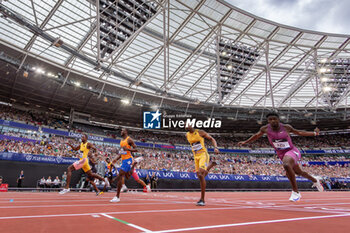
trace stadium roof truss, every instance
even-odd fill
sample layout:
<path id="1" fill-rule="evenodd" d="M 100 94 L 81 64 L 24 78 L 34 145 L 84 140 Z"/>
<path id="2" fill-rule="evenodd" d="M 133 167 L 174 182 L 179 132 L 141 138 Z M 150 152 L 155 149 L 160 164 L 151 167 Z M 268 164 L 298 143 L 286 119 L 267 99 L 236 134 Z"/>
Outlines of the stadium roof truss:
<path id="1" fill-rule="evenodd" d="M 272 108 L 342 108 L 350 104 L 350 76 L 349 67 L 343 67 L 342 84 L 331 82 L 321 82 L 324 72 L 319 71 L 323 68 L 329 69 L 328 77 L 333 78 L 332 70 L 336 65 L 331 66 L 331 61 L 350 59 L 350 36 L 324 33 L 305 30 L 278 24 L 255 16 L 231 5 L 222 0 L 194 0 L 190 1 L 180 0 L 81 0 L 53 1 L 26 0 L 22 1 L 0 1 L 0 43 L 23 52 L 22 65 L 26 62 L 27 55 L 46 60 L 66 70 L 65 79 L 68 80 L 72 71 L 101 82 L 131 89 L 136 92 L 144 92 L 161 97 L 169 97 L 185 101 L 243 107 Z M 220 53 L 217 44 L 224 39 L 249 50 L 253 48 L 259 53 L 259 57 L 245 71 L 234 84 L 230 84 L 224 95 L 220 92 L 223 87 L 220 83 Z M 118 7 L 122 4 L 136 7 L 122 20 L 116 19 L 116 24 L 111 26 L 100 18 L 104 11 L 101 7 L 105 3 Z M 101 46 L 102 40 L 109 36 L 114 39 L 109 32 L 102 37 L 100 29 L 105 26 L 113 29 L 123 40 L 106 54 L 105 45 Z M 127 33 L 120 33 L 124 21 L 135 26 Z M 152 14 L 143 15 L 138 10 L 144 7 L 155 10 Z M 122 9 L 117 9 L 113 12 L 118 15 Z M 58 40 L 64 43 L 57 45 Z"/>

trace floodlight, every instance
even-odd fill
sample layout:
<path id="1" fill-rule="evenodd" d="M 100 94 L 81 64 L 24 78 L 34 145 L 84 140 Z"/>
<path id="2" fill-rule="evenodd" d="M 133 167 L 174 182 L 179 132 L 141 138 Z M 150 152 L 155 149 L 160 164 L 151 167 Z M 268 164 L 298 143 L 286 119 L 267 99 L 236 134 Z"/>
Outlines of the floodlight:
<path id="1" fill-rule="evenodd" d="M 125 105 L 129 105 L 130 103 L 129 99 L 122 99 L 121 102 Z"/>
<path id="2" fill-rule="evenodd" d="M 332 87 L 328 86 L 324 86 L 323 89 L 324 92 L 328 92 L 332 90 Z"/>

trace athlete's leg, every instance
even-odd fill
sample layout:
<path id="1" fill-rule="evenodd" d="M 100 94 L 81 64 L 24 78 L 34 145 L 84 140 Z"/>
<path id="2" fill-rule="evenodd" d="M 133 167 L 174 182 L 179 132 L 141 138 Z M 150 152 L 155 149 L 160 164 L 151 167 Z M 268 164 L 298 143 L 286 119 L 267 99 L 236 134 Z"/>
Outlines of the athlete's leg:
<path id="1" fill-rule="evenodd" d="M 105 179 L 101 176 L 95 173 L 94 174 L 91 170 L 87 170 L 89 171 L 86 171 L 86 173 L 91 180 L 93 181 L 95 178 L 101 181 L 105 182 L 104 188 L 103 191 L 106 191 L 107 183 Z"/>
<path id="2" fill-rule="evenodd" d="M 137 182 L 145 188 L 146 186 L 145 182 L 139 178 L 138 174 L 137 173 L 135 168 L 133 168 L 132 172 L 132 176 L 136 182 Z"/>
<path id="3" fill-rule="evenodd" d="M 70 165 L 67 170 L 67 177 L 65 189 L 68 189 L 70 185 L 71 175 L 72 177 L 72 171 L 76 170 L 74 166 L 75 165 Z"/>
<path id="4" fill-rule="evenodd" d="M 298 189 L 295 176 L 295 172 L 294 172 L 293 168 L 295 164 L 295 160 L 292 157 L 288 156 L 284 156 L 282 160 L 284 169 L 285 169 L 286 173 L 287 176 L 292 186 L 292 189 L 293 191 L 298 193 Z"/>
<path id="5" fill-rule="evenodd" d="M 131 175 L 132 175 L 136 165 L 137 165 L 137 162 L 135 161 L 133 161 L 133 163 L 129 171 L 127 173 L 126 171 L 125 178 L 128 179 L 129 179 Z"/>
<path id="6" fill-rule="evenodd" d="M 144 187 L 146 187 L 146 185 L 144 181 L 140 179 L 138 179 L 137 182 Z"/>
<path id="7" fill-rule="evenodd" d="M 117 178 L 117 192 L 116 197 L 118 198 L 120 197 L 120 193 L 122 186 L 124 182 L 124 178 L 126 174 L 126 172 L 122 170 L 121 171 L 120 169 L 119 174 Z"/>
<path id="8" fill-rule="evenodd" d="M 96 192 L 97 193 L 101 192 L 100 191 L 97 187 L 94 181 L 95 180 L 91 180 L 88 176 L 87 181 L 89 181 L 91 185 L 92 185 Z"/>
<path id="9" fill-rule="evenodd" d="M 204 153 L 200 156 L 199 163 L 199 168 L 197 173 L 200 180 L 201 188 L 201 199 L 204 203 L 205 196 L 206 184 L 205 177 L 206 177 L 208 173 L 208 169 L 207 168 L 210 158 L 208 153 Z"/>
<path id="10" fill-rule="evenodd" d="M 293 169 L 294 169 L 295 173 L 298 175 L 303 176 L 303 177 L 308 179 L 312 181 L 313 183 L 312 187 L 315 187 L 319 190 L 317 191 L 323 192 L 324 190 L 324 188 L 319 179 L 314 177 L 306 172 L 302 170 L 298 164 L 296 164 Z"/>
<path id="11" fill-rule="evenodd" d="M 303 177 L 308 179 L 315 183 L 316 182 L 318 181 L 312 176 L 306 172 L 301 169 L 299 165 L 300 164 L 295 164 L 295 167 L 294 165 L 293 169 L 295 173 L 296 174 Z"/>
<path id="12" fill-rule="evenodd" d="M 201 196 L 200 201 L 201 199 L 204 203 L 205 198 L 205 194 L 206 186 L 205 176 L 207 175 L 207 170 L 202 168 L 199 168 L 199 171 L 197 173 L 198 178 L 200 182 L 201 190 Z"/>
<path id="13" fill-rule="evenodd" d="M 72 171 L 77 170 L 78 170 L 84 167 L 84 166 L 89 167 L 88 160 L 89 159 L 85 158 L 80 160 L 79 160 L 75 162 L 71 165 L 68 167 L 67 174 L 67 180 L 65 190 L 69 189 L 70 182 L 72 173 Z"/>
<path id="14" fill-rule="evenodd" d="M 207 172 L 209 172 L 211 168 L 212 168 L 218 164 L 214 161 L 213 160 L 207 168 Z"/>

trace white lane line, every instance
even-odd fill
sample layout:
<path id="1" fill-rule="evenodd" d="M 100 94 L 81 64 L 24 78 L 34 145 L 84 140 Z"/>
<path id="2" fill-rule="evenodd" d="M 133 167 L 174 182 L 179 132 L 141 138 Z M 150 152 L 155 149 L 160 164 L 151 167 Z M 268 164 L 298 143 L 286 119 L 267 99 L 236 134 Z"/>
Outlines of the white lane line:
<path id="1" fill-rule="evenodd" d="M 111 216 L 104 213 L 102 213 L 100 214 L 108 218 L 115 220 L 131 227 L 135 228 L 144 232 L 152 232 L 152 231 L 147 229 L 134 224 L 130 223 L 124 221 Z"/>
<path id="2" fill-rule="evenodd" d="M 221 225 L 217 225 L 198 227 L 187 228 L 175 229 L 156 231 L 153 231 L 153 233 L 159 233 L 178 232 L 188 231 L 199 230 L 212 229 L 216 228 L 233 227 L 237 226 L 254 225 L 260 224 L 277 223 L 281 222 L 300 221 L 304 220 L 321 219 L 328 218 L 345 217 L 349 217 L 350 215 L 350 214 L 342 214 L 338 215 L 332 215 L 320 216 L 308 217 L 294 218 L 284 219 L 270 220 L 262 221 L 248 222 L 229 224 Z"/>
<path id="3" fill-rule="evenodd" d="M 74 202 L 100 202 L 112 199 L 114 197 L 113 196 L 109 197 L 97 197 L 94 199 L 81 199 L 82 198 L 87 198 L 85 197 L 81 197 L 80 199 L 47 199 L 49 200 L 43 199 L 36 201 L 19 200 L 16 198 L 8 198 L 7 201 L 0 201 L 0 203 L 9 203 L 9 200 L 12 199 L 17 203 L 40 203 L 51 202 L 49 203 L 56 202 L 58 203 L 63 202 L 69 202 L 67 201 Z M 127 197 L 123 197 L 123 200 L 142 201 L 163 201 L 163 200 L 138 198 Z M 176 201 L 169 200 L 165 200 L 164 201 L 170 201 L 174 202 Z"/>
<path id="4" fill-rule="evenodd" d="M 0 209 L 7 209 L 26 208 L 42 208 L 61 207 L 75 207 L 94 206 L 112 206 L 114 205 L 109 203 L 107 204 L 79 204 L 61 205 L 49 205 L 31 206 L 0 206 Z M 186 202 L 176 203 L 171 202 L 167 203 L 162 202 L 160 203 L 142 203 L 142 205 L 172 205 L 185 204 L 189 204 L 193 205 L 194 203 L 191 202 L 185 203 Z M 127 206 L 140 205 L 140 203 L 121 203 L 117 205 Z"/>
<path id="5" fill-rule="evenodd" d="M 200 208 L 200 207 L 193 209 L 183 209 L 163 210 L 154 210 L 134 211 L 113 212 L 104 213 L 107 214 L 132 214 L 153 213 L 157 213 L 178 212 L 182 212 L 199 211 L 203 211 L 224 210 L 246 209 L 255 208 L 251 206 L 246 207 L 243 206 L 239 207 L 233 207 L 213 208 Z M 100 213 L 83 213 L 79 214 L 62 214 L 44 215 L 40 215 L 22 216 L 18 216 L 0 217 L 0 220 L 15 219 L 39 218 L 59 217 L 80 216 L 84 216 L 88 215 L 99 214 Z M 117 205 L 114 206 L 118 206 L 118 203 Z"/>

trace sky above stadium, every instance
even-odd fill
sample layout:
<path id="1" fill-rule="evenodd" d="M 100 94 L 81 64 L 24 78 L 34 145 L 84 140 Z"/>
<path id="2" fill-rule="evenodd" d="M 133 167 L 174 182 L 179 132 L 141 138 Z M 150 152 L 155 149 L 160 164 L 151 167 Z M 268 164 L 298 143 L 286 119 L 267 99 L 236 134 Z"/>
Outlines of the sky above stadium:
<path id="1" fill-rule="evenodd" d="M 235 6 L 260 17 L 268 19 L 278 23 L 305 29 L 331 33 L 350 34 L 350 13 L 349 15 L 350 4 L 350 0 L 271 0 L 225 0 Z"/>

